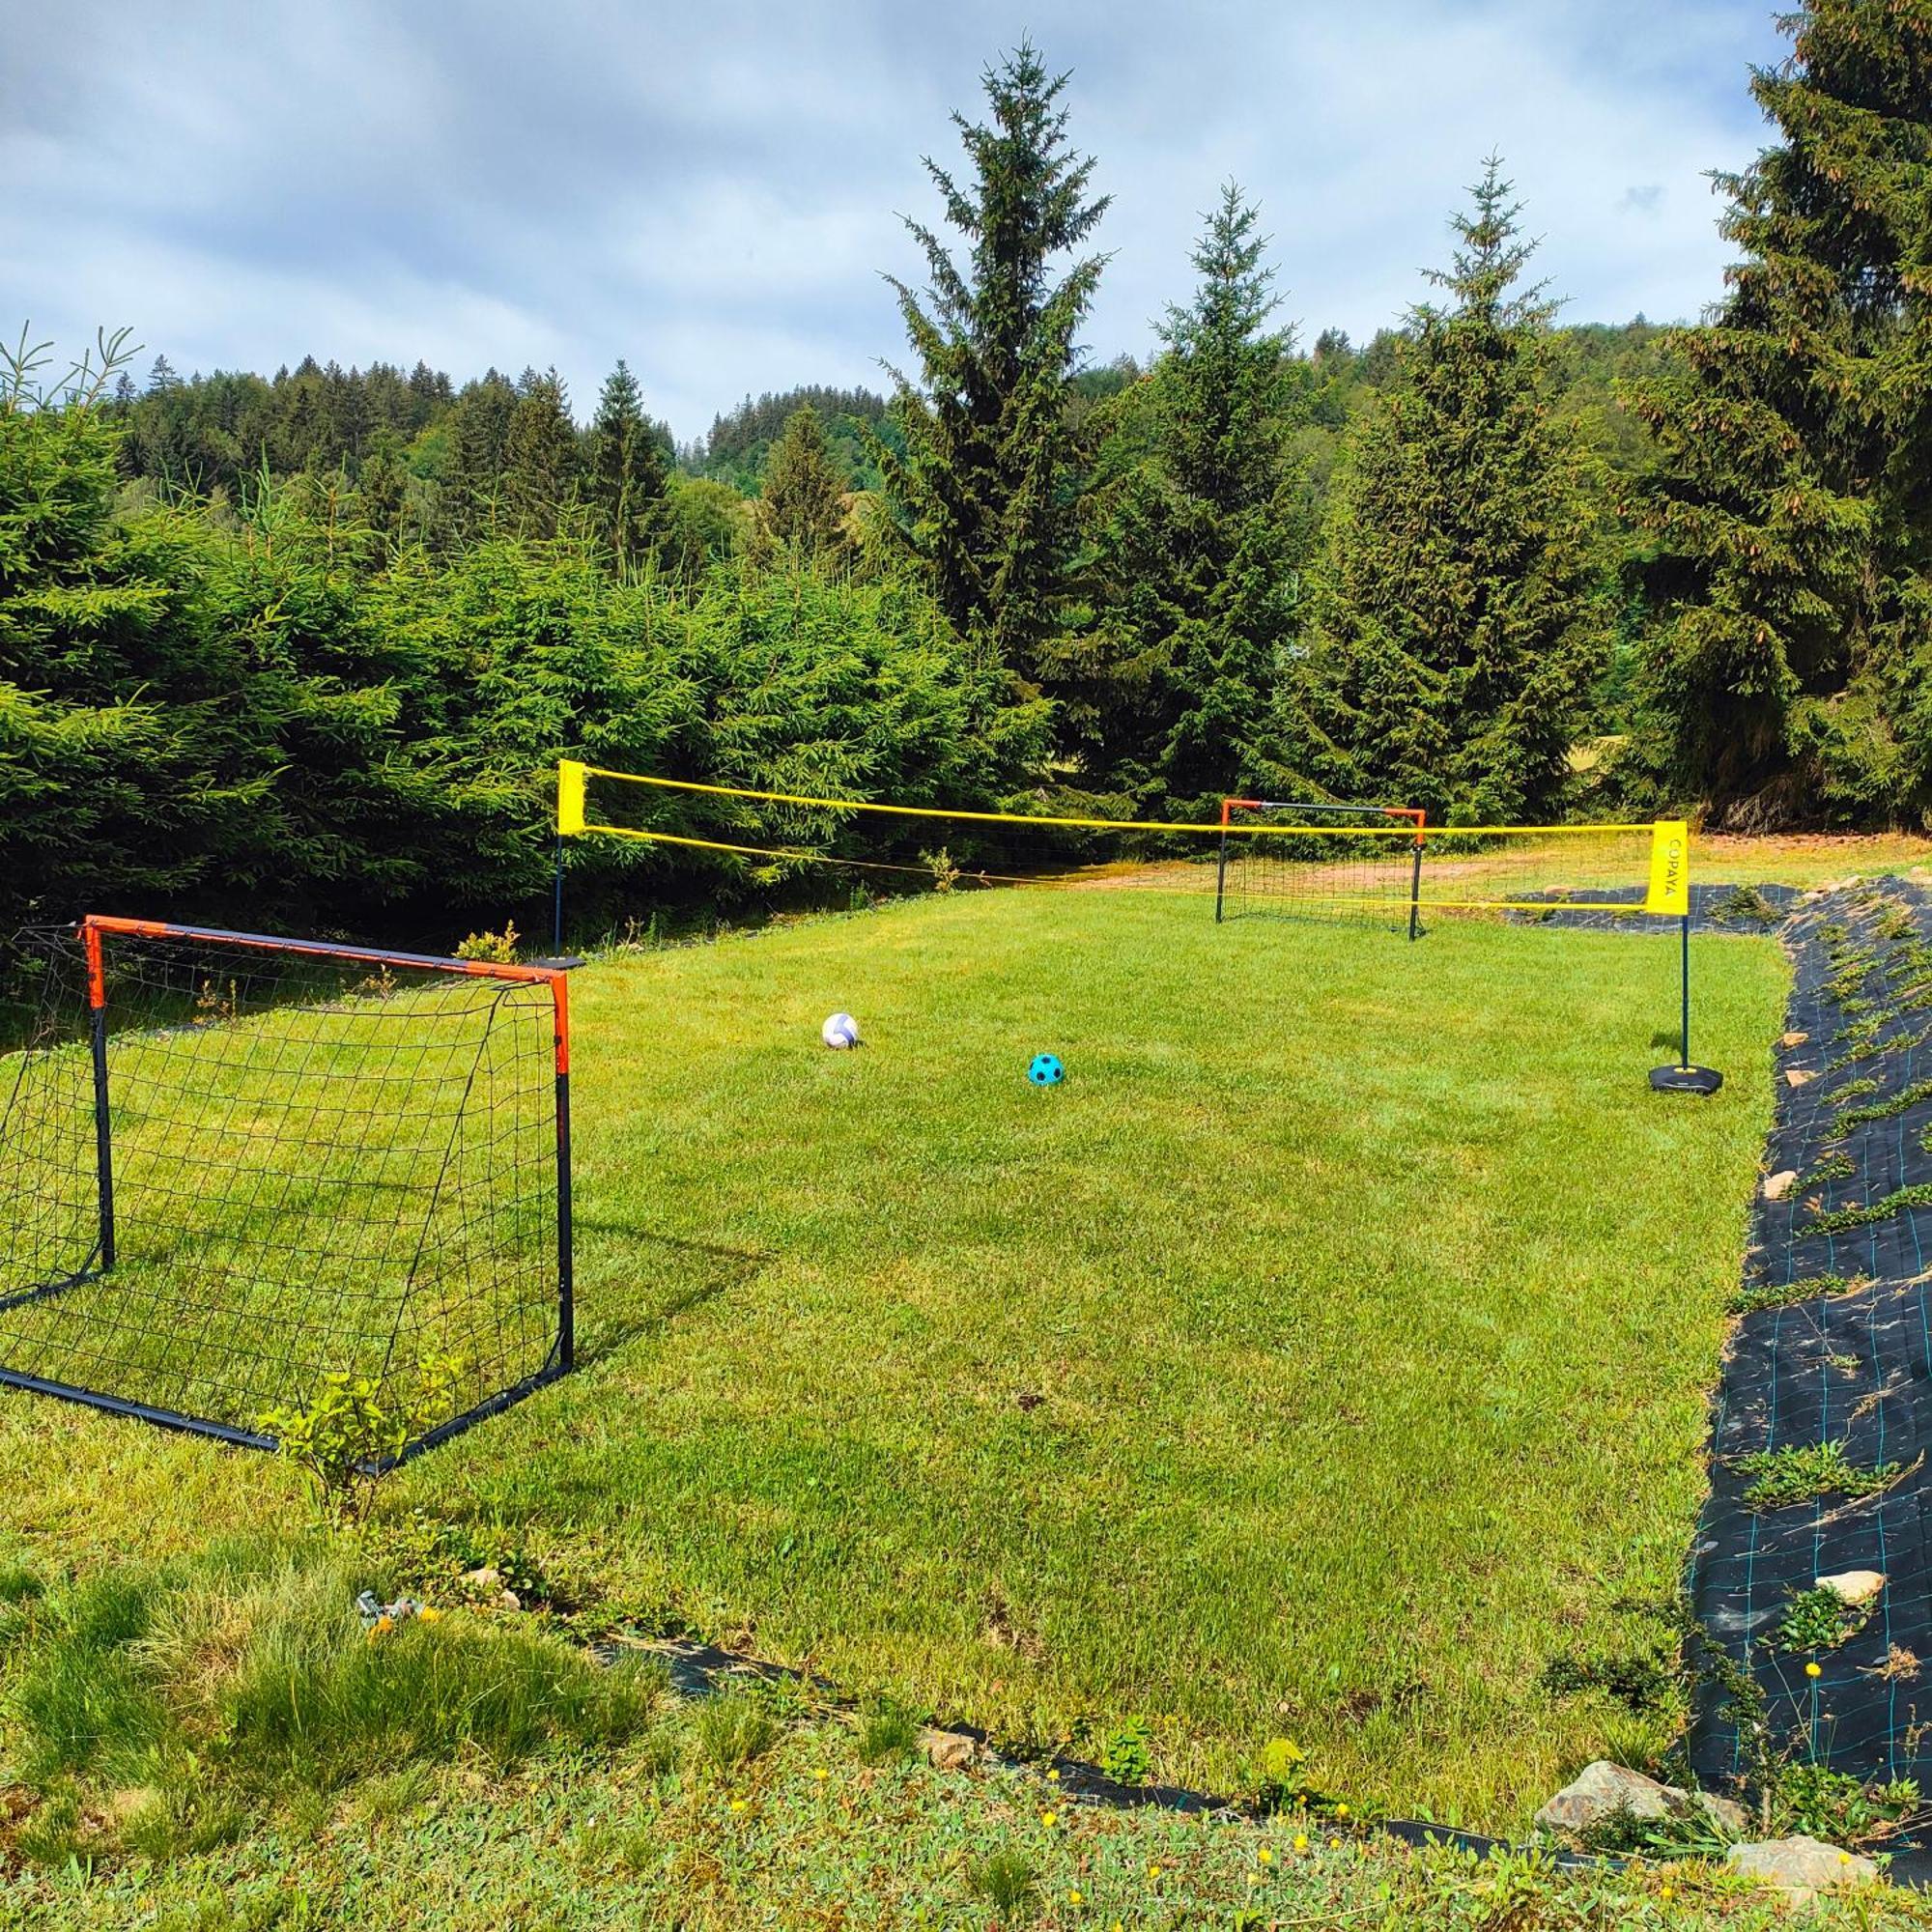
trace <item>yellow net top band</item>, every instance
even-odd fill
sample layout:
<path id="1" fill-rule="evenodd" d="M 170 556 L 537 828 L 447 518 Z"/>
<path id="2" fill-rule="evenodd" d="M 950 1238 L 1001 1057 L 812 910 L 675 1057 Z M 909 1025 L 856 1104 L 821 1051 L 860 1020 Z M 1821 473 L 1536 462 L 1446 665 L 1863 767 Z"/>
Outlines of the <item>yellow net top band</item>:
<path id="1" fill-rule="evenodd" d="M 1277 825 L 1129 820 L 909 806 L 795 794 L 624 773 L 565 760 L 559 767 L 559 832 L 623 832 L 629 828 L 583 822 L 585 781 L 595 777 L 676 792 L 731 798 L 811 809 L 1022 826 L 1198 836 L 1224 832 L 1245 838 L 1326 837 L 1413 838 L 1458 837 L 1595 836 L 1655 832 L 1653 822 L 1522 826 L 1470 825 L 1419 826 L 1407 819 L 1387 826 Z M 575 803 L 574 818 L 566 823 L 565 795 Z"/>

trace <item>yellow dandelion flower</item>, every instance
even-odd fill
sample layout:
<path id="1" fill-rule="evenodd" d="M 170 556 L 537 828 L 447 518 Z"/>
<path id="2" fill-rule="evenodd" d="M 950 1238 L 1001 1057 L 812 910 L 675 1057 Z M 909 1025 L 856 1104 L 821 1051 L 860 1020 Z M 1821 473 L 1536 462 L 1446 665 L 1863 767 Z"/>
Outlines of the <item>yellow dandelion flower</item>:
<path id="1" fill-rule="evenodd" d="M 1069 1889 L 1068 1899 L 1071 1905 L 1078 1906 L 1084 1903 L 1083 1894 L 1077 1888 Z"/>
<path id="2" fill-rule="evenodd" d="M 1662 1902 L 1668 1903 L 1674 1898 L 1674 1887 L 1666 1883 L 1661 1887 L 1659 1895 Z"/>
<path id="3" fill-rule="evenodd" d="M 1059 1781 L 1061 1775 L 1057 1768 L 1049 1768 L 1045 1774 L 1046 1779 L 1050 1781 Z"/>
<path id="4" fill-rule="evenodd" d="M 440 1620 L 443 1614 L 441 1610 L 432 1605 L 424 1605 L 417 1611 L 418 1620 L 427 1624 L 433 1624 Z"/>
<path id="5" fill-rule="evenodd" d="M 1817 1679 L 1822 1675 L 1822 1667 L 1814 1661 L 1808 1661 L 1804 1666 L 1804 1673 L 1808 1678 Z"/>
<path id="6" fill-rule="evenodd" d="M 1268 1847 L 1264 1846 L 1259 1849 L 1257 1856 L 1258 1862 L 1264 1865 L 1269 1864 L 1272 1861 L 1272 1853 Z"/>
<path id="7" fill-rule="evenodd" d="M 1309 1839 L 1305 1833 L 1298 1833 L 1293 1840 L 1293 1849 L 1297 1852 L 1306 1852 L 1309 1847 Z"/>
<path id="8" fill-rule="evenodd" d="M 729 1810 L 734 1813 L 741 1813 L 747 1809 L 747 1801 L 739 1798 L 734 1798 L 729 1803 Z"/>
<path id="9" fill-rule="evenodd" d="M 812 1775 L 815 1780 L 822 1781 L 829 1779 L 830 1774 L 828 1769 L 821 1767 L 815 1768 Z"/>
<path id="10" fill-rule="evenodd" d="M 1336 1818 L 1346 1818 L 1349 1814 L 1349 1806 L 1345 1802 L 1336 1805 Z"/>
<path id="11" fill-rule="evenodd" d="M 1040 1823 L 1045 1827 L 1050 1829 L 1056 1825 L 1058 1816 L 1057 1812 L 1052 1809 L 1045 1809 L 1040 1812 Z"/>
<path id="12" fill-rule="evenodd" d="M 1149 1879 L 1157 1879 L 1161 1874 L 1162 1868 L 1157 1862 L 1149 1864 Z"/>
<path id="13" fill-rule="evenodd" d="M 1341 1841 L 1339 1836 L 1330 1835 L 1327 1840 L 1328 1848 L 1332 1849 L 1339 1848 Z"/>

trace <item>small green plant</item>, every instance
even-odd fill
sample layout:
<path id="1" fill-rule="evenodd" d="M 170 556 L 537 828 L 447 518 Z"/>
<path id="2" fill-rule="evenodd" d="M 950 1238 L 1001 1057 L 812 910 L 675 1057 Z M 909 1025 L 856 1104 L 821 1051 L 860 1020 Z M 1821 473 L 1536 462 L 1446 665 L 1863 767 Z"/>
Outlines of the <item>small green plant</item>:
<path id="1" fill-rule="evenodd" d="M 781 1735 L 781 1724 L 765 1701 L 736 1690 L 717 1692 L 698 1705 L 694 1721 L 694 1733 L 699 1756 L 706 1768 L 721 1780 L 730 1779 L 771 1749 Z"/>
<path id="2" fill-rule="evenodd" d="M 935 852 L 921 853 L 922 862 L 930 869 L 934 890 L 943 893 L 952 891 L 961 874 L 961 869 L 953 860 L 946 848 L 942 847 Z"/>
<path id="3" fill-rule="evenodd" d="M 1850 1127 L 1896 1116 L 1932 1097 L 1932 1080 L 1921 1080 L 1913 1083 L 1882 1101 L 1847 1108 L 1840 1105 L 1836 1118 L 1836 1131 L 1841 1132 Z M 1834 1102 L 1842 1102 L 1860 1083 L 1852 1083 L 1834 1094 Z M 1864 1091 L 1876 1091 L 1876 1083 L 1872 1083 Z"/>
<path id="4" fill-rule="evenodd" d="M 1256 1783 L 1258 1808 L 1265 1812 L 1283 1809 L 1307 1801 L 1313 1794 L 1308 1775 L 1306 1754 L 1294 1741 L 1277 1736 L 1263 1747 Z"/>
<path id="5" fill-rule="evenodd" d="M 879 1698 L 862 1711 L 857 1748 L 861 1760 L 870 1766 L 908 1756 L 918 1744 L 921 1726 L 913 1714 L 890 1698 Z"/>
<path id="6" fill-rule="evenodd" d="M 989 1906 L 1001 1926 L 1012 1926 L 1034 1912 L 1038 1898 L 1038 1876 L 1034 1866 L 1018 1850 L 1009 1847 L 968 1861 L 963 1872 L 967 1889 L 974 1896 Z"/>
<path id="7" fill-rule="evenodd" d="M 1776 1643 L 1782 1650 L 1793 1653 L 1834 1648 L 1864 1626 L 1871 1614 L 1870 1605 L 1852 1605 L 1832 1589 L 1824 1586 L 1793 1594 L 1776 1632 Z"/>
<path id="8" fill-rule="evenodd" d="M 1906 1209 L 1932 1206 L 1932 1184 L 1916 1183 L 1896 1190 L 1874 1203 L 1818 1213 L 1805 1223 L 1804 1231 L 1806 1235 L 1836 1233 L 1884 1221 Z"/>
<path id="9" fill-rule="evenodd" d="M 489 930 L 469 933 L 455 949 L 455 956 L 463 959 L 498 964 L 516 964 L 518 957 L 518 947 L 522 936 L 512 921 L 507 921 L 501 934 Z"/>
<path id="10" fill-rule="evenodd" d="M 1828 1273 L 1783 1283 L 1763 1282 L 1747 1284 L 1733 1292 L 1727 1302 L 1728 1313 L 1742 1315 L 1768 1308 L 1793 1306 L 1809 1300 L 1841 1295 L 1866 1285 L 1863 1277 L 1850 1278 L 1834 1273 Z"/>
<path id="11" fill-rule="evenodd" d="M 1895 1462 L 1861 1467 L 1848 1461 L 1842 1440 L 1829 1441 L 1752 1452 L 1735 1459 L 1733 1467 L 1751 1480 L 1743 1499 L 1748 1509 L 1763 1513 L 1833 1493 L 1855 1499 L 1880 1493 L 1897 1479 L 1903 1466 Z"/>
<path id="12" fill-rule="evenodd" d="M 1807 1759 L 1786 1763 L 1778 1768 L 1772 1801 L 1780 1830 L 1849 1847 L 1881 1843 L 1895 1834 L 1901 1822 L 1919 1807 L 1919 1788 L 1914 1779 L 1868 1783 Z"/>
<path id="13" fill-rule="evenodd" d="M 1709 909 L 1708 916 L 1712 922 L 1720 923 L 1767 925 L 1776 923 L 1781 916 L 1776 906 L 1754 887 L 1740 884 L 1721 895 Z"/>
<path id="14" fill-rule="evenodd" d="M 1101 1750 L 1099 1764 L 1105 1776 L 1122 1785 L 1139 1786 L 1151 1783 L 1153 1772 L 1152 1734 L 1151 1723 L 1144 1718 L 1132 1718 L 1125 1720 L 1107 1737 Z"/>
<path id="15" fill-rule="evenodd" d="M 413 1396 L 402 1405 L 392 1404 L 374 1381 L 343 1372 L 326 1373 L 316 1397 L 307 1406 L 266 1410 L 257 1426 L 276 1438 L 281 1454 L 298 1463 L 309 1478 L 324 1516 L 342 1523 L 356 1520 L 366 1508 L 378 1478 L 397 1458 L 406 1444 L 429 1422 L 446 1412 L 455 1368 L 445 1361 L 422 1364 Z"/>
<path id="16" fill-rule="evenodd" d="M 1856 1163 L 1848 1152 L 1840 1149 L 1824 1154 L 1804 1178 L 1803 1184 L 1808 1186 L 1831 1180 L 1853 1178 L 1858 1171 Z"/>

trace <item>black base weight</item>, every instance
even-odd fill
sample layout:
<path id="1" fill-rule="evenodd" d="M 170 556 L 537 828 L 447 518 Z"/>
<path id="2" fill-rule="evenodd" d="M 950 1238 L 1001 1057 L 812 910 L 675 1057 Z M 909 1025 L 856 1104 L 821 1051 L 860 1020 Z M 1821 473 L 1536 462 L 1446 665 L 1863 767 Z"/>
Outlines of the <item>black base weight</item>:
<path id="1" fill-rule="evenodd" d="M 1687 1093 L 1707 1095 L 1714 1094 L 1721 1088 L 1723 1075 L 1713 1068 L 1693 1065 L 1665 1065 L 1652 1069 L 1649 1075 L 1650 1086 L 1655 1092 Z"/>

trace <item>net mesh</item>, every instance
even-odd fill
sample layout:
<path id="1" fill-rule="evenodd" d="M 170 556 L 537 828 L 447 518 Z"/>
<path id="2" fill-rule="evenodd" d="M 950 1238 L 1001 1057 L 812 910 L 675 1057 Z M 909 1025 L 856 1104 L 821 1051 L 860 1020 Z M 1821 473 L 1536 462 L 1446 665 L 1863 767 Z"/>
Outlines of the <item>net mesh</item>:
<path id="1" fill-rule="evenodd" d="M 549 984 L 181 938 L 105 937 L 102 1043 L 110 1190 L 101 1189 L 94 1025 L 83 939 L 71 928 L 25 935 L 16 953 L 37 993 L 17 1049 L 0 1059 L 0 1373 L 230 1431 L 262 1435 L 268 1410 L 309 1404 L 331 1372 L 371 1378 L 392 1413 L 411 1413 L 417 1435 L 442 1427 L 542 1377 L 556 1358 L 559 1321 L 558 1194 L 554 994 Z"/>
<path id="2" fill-rule="evenodd" d="M 1528 828 L 1430 827 L 1417 812 L 1394 804 L 1229 800 L 1218 818 L 1201 823 L 1153 823 L 1055 810 L 1049 799 L 1026 813 L 838 800 L 777 791 L 703 784 L 566 765 L 560 785 L 559 830 L 568 835 L 641 841 L 666 882 L 695 873 L 715 886 L 779 894 L 815 876 L 839 876 L 871 893 L 1018 888 L 1193 894 L 1211 903 L 1217 918 L 1278 915 L 1371 921 L 1418 932 L 1433 914 L 1622 922 L 1643 918 L 1656 826 L 1603 824 Z"/>

